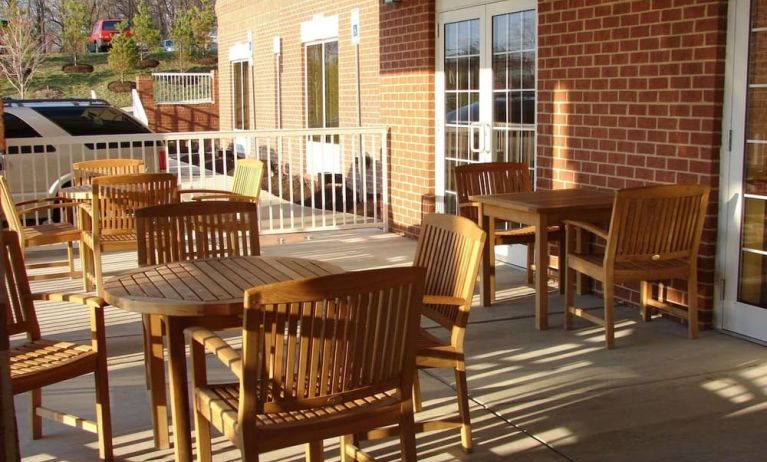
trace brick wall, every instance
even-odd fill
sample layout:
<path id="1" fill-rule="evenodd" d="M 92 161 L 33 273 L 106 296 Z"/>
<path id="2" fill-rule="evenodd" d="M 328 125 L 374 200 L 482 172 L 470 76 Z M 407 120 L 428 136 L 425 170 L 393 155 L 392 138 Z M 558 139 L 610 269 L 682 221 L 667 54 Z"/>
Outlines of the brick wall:
<path id="1" fill-rule="evenodd" d="M 383 125 L 391 128 L 389 147 L 391 184 L 389 218 L 395 230 L 412 234 L 413 227 L 420 223 L 422 195 L 433 193 L 434 175 L 433 83 L 434 63 L 434 0 L 412 0 L 393 5 L 382 5 L 381 0 L 288 0 L 280 2 L 257 0 L 247 3 L 240 0 L 219 0 L 216 5 L 219 22 L 220 113 L 222 130 L 232 128 L 231 72 L 229 68 L 229 50 L 233 45 L 247 43 L 249 31 L 252 37 L 253 101 L 251 112 L 252 128 L 305 128 L 305 48 L 300 37 L 300 24 L 321 13 L 325 16 L 338 15 L 339 83 L 339 122 L 341 127 L 357 127 L 356 50 L 350 39 L 350 13 L 353 8 L 359 8 L 361 37 L 359 52 L 361 89 L 361 121 L 363 126 Z M 279 66 L 275 59 L 272 44 L 274 36 L 280 37 L 282 43 Z M 280 93 L 280 106 L 276 104 L 278 89 Z M 277 71 L 281 79 L 277 88 Z"/>
<path id="2" fill-rule="evenodd" d="M 574 187 L 580 185 L 612 189 L 657 183 L 702 183 L 712 186 L 711 200 L 699 257 L 700 302 L 703 322 L 710 323 L 711 317 L 714 273 L 721 117 L 723 99 L 727 4 L 726 0 L 632 0 L 610 1 L 588 0 L 541 0 L 538 4 L 539 21 L 538 128 L 538 187 L 546 189 Z M 620 298 L 637 301 L 638 295 L 633 286 L 616 291 Z M 670 300 L 684 302 L 684 293 L 672 289 Z"/>
<path id="3" fill-rule="evenodd" d="M 153 81 L 151 75 L 139 75 L 136 79 L 137 89 L 149 122 L 149 128 L 156 132 L 214 131 L 219 129 L 219 87 L 215 76 L 212 85 L 214 91 L 214 102 L 209 104 L 196 104 L 192 105 L 176 104 L 155 104 L 153 94 Z"/>

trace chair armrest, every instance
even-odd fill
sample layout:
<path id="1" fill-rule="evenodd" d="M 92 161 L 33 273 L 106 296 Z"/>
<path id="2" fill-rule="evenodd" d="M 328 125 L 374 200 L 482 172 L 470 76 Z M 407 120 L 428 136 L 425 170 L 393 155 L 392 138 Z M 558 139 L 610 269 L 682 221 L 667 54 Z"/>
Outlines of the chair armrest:
<path id="1" fill-rule="evenodd" d="M 20 209 L 18 211 L 19 216 L 27 215 L 33 213 L 45 211 L 49 210 L 71 208 L 77 207 L 80 204 L 77 202 L 64 202 L 62 203 L 50 204 L 33 207 L 28 208 Z"/>
<path id="2" fill-rule="evenodd" d="M 72 200 L 67 198 L 61 197 L 44 197 L 46 198 L 41 198 L 23 201 L 15 203 L 16 208 L 17 207 L 34 204 L 49 202 L 61 203 L 68 202 L 72 202 Z"/>
<path id="3" fill-rule="evenodd" d="M 242 379 L 242 360 L 241 353 L 233 348 L 222 339 L 209 329 L 200 327 L 193 327 L 185 330 L 190 334 L 192 342 L 196 342 L 201 345 L 210 352 L 235 374 L 238 379 Z"/>
<path id="4" fill-rule="evenodd" d="M 571 220 L 565 220 L 564 223 L 567 226 L 572 226 L 580 228 L 585 230 L 593 234 L 606 240 L 608 237 L 609 232 L 605 229 L 591 223 L 579 221 Z"/>
<path id="5" fill-rule="evenodd" d="M 466 304 L 468 302 L 464 299 L 459 297 L 448 296 L 432 295 L 424 295 L 423 300 L 423 305 L 442 305 L 461 306 Z"/>
<path id="6" fill-rule="evenodd" d="M 103 308 L 109 305 L 107 303 L 103 298 L 93 295 L 85 293 L 67 293 L 45 292 L 39 292 L 30 294 L 31 299 L 41 301 L 63 301 L 83 305 L 94 308 Z"/>
<path id="7" fill-rule="evenodd" d="M 184 190 L 179 190 L 179 194 L 198 194 L 202 193 L 207 194 L 225 194 L 228 192 L 227 191 L 212 189 L 182 189 Z"/>

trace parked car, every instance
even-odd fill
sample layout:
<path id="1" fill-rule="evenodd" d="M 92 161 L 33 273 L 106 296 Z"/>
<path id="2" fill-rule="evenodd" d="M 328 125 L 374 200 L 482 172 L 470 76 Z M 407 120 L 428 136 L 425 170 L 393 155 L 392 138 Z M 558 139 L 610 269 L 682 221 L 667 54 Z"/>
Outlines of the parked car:
<path id="1" fill-rule="evenodd" d="M 88 48 L 91 53 L 108 51 L 111 46 L 111 39 L 120 32 L 120 26 L 124 20 L 118 19 L 99 19 L 94 25 L 90 35 Z M 130 28 L 129 28 L 122 32 L 129 37 L 132 33 Z"/>
<path id="2" fill-rule="evenodd" d="M 81 136 L 149 134 L 153 132 L 136 119 L 102 100 L 69 99 L 65 100 L 18 100 L 6 99 L 3 117 L 7 150 L 0 157 L 0 174 L 5 175 L 17 201 L 49 195 L 55 195 L 59 189 L 70 185 L 71 163 L 83 160 L 123 157 L 143 158 L 149 171 L 164 170 L 166 166 L 165 145 L 156 141 L 129 141 L 74 144 L 66 139 L 70 137 Z M 40 138 L 40 144 L 22 140 Z"/>

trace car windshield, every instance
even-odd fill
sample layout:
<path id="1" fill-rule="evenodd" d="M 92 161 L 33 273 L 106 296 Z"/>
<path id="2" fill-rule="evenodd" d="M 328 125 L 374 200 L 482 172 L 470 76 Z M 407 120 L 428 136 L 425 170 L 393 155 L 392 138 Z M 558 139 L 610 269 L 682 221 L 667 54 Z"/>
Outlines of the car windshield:
<path id="1" fill-rule="evenodd" d="M 6 112 L 3 115 L 4 128 L 5 138 L 34 138 L 42 136 L 39 133 L 18 117 L 12 114 Z"/>
<path id="2" fill-rule="evenodd" d="M 94 135 L 111 135 L 124 134 L 151 133 L 147 128 L 131 117 L 115 108 L 107 107 L 37 107 L 33 109 L 73 136 Z"/>
<path id="3" fill-rule="evenodd" d="M 120 21 L 104 21 L 102 27 L 103 30 L 108 31 L 117 31 L 120 23 Z"/>

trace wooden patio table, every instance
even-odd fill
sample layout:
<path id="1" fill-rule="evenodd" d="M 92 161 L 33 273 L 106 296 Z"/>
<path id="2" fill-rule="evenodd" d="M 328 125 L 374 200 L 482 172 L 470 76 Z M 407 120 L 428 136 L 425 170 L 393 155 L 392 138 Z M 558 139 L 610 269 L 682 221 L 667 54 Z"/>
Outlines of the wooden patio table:
<path id="1" fill-rule="evenodd" d="M 58 195 L 65 198 L 75 200 L 90 200 L 92 196 L 92 187 L 89 183 L 88 185 L 83 185 L 66 187 L 59 190 Z"/>
<path id="2" fill-rule="evenodd" d="M 535 260 L 537 269 L 535 273 L 535 301 L 536 327 L 541 330 L 548 328 L 548 272 L 540 269 L 549 267 L 548 240 L 548 226 L 561 225 L 563 220 L 572 219 L 587 221 L 609 221 L 615 192 L 584 189 L 563 189 L 561 190 L 541 190 L 527 192 L 471 196 L 469 200 L 479 202 L 479 214 L 482 218 L 482 227 L 487 233 L 481 276 L 481 301 L 484 306 L 490 306 L 495 296 L 495 261 L 494 244 L 495 220 L 500 219 L 535 226 Z M 564 262 L 560 262 L 560 268 L 566 267 Z"/>
<path id="3" fill-rule="evenodd" d="M 184 331 L 188 326 L 203 325 L 211 328 L 232 326 L 242 314 L 244 293 L 246 288 L 278 282 L 345 272 L 342 268 L 330 263 L 301 258 L 278 256 L 243 256 L 185 261 L 134 269 L 105 281 L 103 296 L 108 303 L 128 311 L 160 316 L 164 323 L 167 337 L 172 422 L 174 426 L 174 449 L 176 461 L 192 461 L 192 452 Z M 162 374 L 150 372 L 153 421 L 156 445 L 162 447 L 168 446 L 167 414 Z M 152 332 L 151 362 L 162 365 L 163 357 L 161 333 Z"/>

